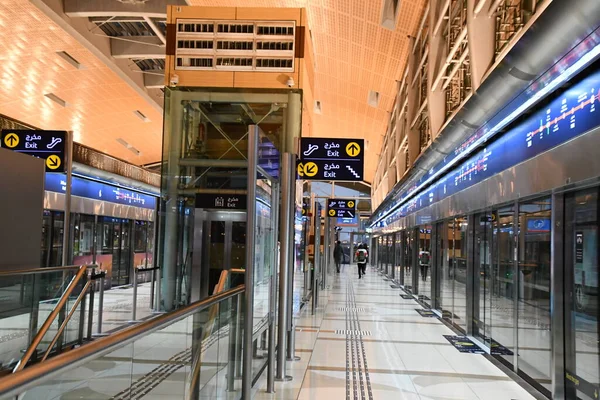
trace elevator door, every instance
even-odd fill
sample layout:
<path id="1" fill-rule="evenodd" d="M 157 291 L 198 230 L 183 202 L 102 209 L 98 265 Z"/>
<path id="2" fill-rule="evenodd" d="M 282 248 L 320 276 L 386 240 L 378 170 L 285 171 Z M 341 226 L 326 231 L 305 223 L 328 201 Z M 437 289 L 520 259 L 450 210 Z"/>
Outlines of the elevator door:
<path id="1" fill-rule="evenodd" d="M 196 226 L 194 236 L 194 254 L 200 254 L 199 262 L 194 261 L 194 268 L 200 268 L 201 290 L 200 296 L 203 298 L 213 293 L 223 270 L 231 271 L 229 279 L 229 288 L 244 283 L 244 274 L 240 271 L 246 268 L 245 246 L 246 242 L 246 213 L 237 211 L 208 211 L 197 208 L 195 219 Z"/>

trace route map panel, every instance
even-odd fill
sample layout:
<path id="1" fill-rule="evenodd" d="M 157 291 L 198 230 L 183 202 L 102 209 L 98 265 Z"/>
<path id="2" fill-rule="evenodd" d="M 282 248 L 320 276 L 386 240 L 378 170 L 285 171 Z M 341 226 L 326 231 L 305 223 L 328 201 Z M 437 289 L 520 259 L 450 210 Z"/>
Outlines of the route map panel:
<path id="1" fill-rule="evenodd" d="M 386 225 L 404 216 L 408 215 L 478 183 L 500 172 L 540 154 L 600 126 L 600 73 L 596 73 L 584 79 L 570 88 L 544 108 L 518 126 L 512 129 L 483 149 L 473 155 L 455 169 L 445 175 L 424 191 L 414 196 L 384 221 Z"/>

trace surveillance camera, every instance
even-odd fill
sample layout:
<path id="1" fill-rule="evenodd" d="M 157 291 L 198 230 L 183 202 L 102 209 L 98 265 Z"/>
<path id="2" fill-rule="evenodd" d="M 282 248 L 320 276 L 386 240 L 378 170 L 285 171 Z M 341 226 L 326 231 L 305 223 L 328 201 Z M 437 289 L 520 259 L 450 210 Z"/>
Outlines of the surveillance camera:
<path id="1" fill-rule="evenodd" d="M 290 86 L 290 88 L 296 85 L 295 84 L 293 77 L 289 77 L 286 83 L 289 88 Z"/>
<path id="2" fill-rule="evenodd" d="M 173 86 L 177 86 L 178 82 L 179 84 L 179 79 L 178 75 L 175 74 L 171 76 L 170 81 L 170 85 Z"/>

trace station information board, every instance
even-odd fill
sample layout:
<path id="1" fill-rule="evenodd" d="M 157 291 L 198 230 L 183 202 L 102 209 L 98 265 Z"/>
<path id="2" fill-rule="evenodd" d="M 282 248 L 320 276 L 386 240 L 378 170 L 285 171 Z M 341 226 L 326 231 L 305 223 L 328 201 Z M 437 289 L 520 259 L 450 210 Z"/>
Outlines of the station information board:
<path id="1" fill-rule="evenodd" d="M 310 138 L 301 138 L 300 160 L 297 165 L 298 178 L 308 180 L 347 181 L 360 181 L 364 180 L 364 139 L 342 139 L 314 138 Z"/>
<path id="2" fill-rule="evenodd" d="M 65 167 L 66 131 L 22 130 L 16 130 L 2 129 L 0 136 L 0 147 L 25 154 L 44 159 L 46 166 L 46 172 L 65 172 Z"/>
<path id="3" fill-rule="evenodd" d="M 354 219 L 356 216 L 356 204 L 355 200 L 347 199 L 340 199 L 330 198 L 327 202 L 327 216 L 331 218 L 343 218 Z"/>
<path id="4" fill-rule="evenodd" d="M 388 225 L 396 220 L 429 206 L 478 183 L 491 176 L 538 155 L 600 126 L 600 111 L 596 108 L 600 101 L 600 73 L 597 72 L 585 78 L 565 91 L 543 108 L 515 127 L 476 153 L 424 190 L 411 198 L 378 225 L 380 226 Z"/>

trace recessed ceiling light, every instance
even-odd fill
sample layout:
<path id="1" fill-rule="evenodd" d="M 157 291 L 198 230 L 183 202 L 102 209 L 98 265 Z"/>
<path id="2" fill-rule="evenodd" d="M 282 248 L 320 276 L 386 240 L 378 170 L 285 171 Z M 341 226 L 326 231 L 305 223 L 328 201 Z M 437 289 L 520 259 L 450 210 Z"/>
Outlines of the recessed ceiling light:
<path id="1" fill-rule="evenodd" d="M 125 147 L 133 153 L 138 156 L 142 155 L 141 154 L 141 152 L 126 141 L 122 138 L 117 138 L 116 141 Z"/>
<path id="2" fill-rule="evenodd" d="M 80 63 L 73 57 L 68 53 L 64 51 L 60 51 L 55 53 L 64 60 L 78 69 L 82 69 L 83 67 L 81 63 Z"/>
<path id="3" fill-rule="evenodd" d="M 68 105 L 68 103 L 64 100 L 52 93 L 48 93 L 43 95 L 48 98 L 58 104 L 63 107 L 67 107 Z"/>
<path id="4" fill-rule="evenodd" d="M 381 25 L 385 28 L 395 31 L 397 18 L 399 13 L 400 5 L 400 0 L 383 0 L 382 12 L 381 19 Z"/>
<path id="5" fill-rule="evenodd" d="M 146 117 L 143 113 L 138 110 L 135 110 L 134 113 L 137 117 L 139 117 L 142 121 L 147 122 L 151 122 L 149 118 Z"/>
<path id="6" fill-rule="evenodd" d="M 314 112 L 317 114 L 322 114 L 321 102 L 317 100 L 316 102 L 315 100 Z"/>
<path id="7" fill-rule="evenodd" d="M 380 98 L 380 93 L 375 91 L 371 90 L 368 95 L 368 104 L 372 107 L 377 108 L 379 104 Z"/>

